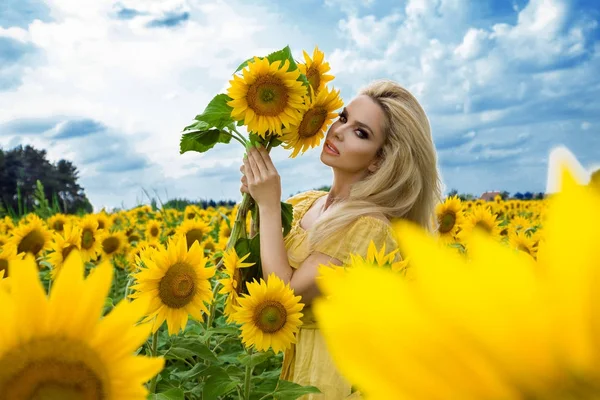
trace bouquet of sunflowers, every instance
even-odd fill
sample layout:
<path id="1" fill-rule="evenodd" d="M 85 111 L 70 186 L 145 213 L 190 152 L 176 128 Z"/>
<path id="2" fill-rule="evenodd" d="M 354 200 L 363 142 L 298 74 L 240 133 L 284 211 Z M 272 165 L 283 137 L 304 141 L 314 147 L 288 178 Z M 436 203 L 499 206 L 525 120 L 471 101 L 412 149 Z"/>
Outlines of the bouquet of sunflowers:
<path id="1" fill-rule="evenodd" d="M 235 71 L 226 93 L 217 94 L 209 103 L 203 112 L 195 117 L 194 123 L 184 128 L 180 144 L 180 154 L 190 151 L 207 152 L 218 143 L 225 144 L 237 143 L 245 147 L 259 143 L 268 151 L 278 146 L 291 151 L 291 158 L 319 145 L 337 110 L 343 105 L 339 92 L 326 86 L 334 77 L 326 73 L 330 70 L 329 64 L 324 61 L 324 54 L 316 46 L 312 57 L 304 50 L 304 64 L 293 59 L 291 48 L 287 47 L 263 57 L 255 56 L 243 62 Z M 235 271 L 236 277 L 238 294 L 247 293 L 246 283 L 262 277 L 257 207 L 249 194 L 244 194 L 232 227 L 226 250 L 234 248 L 237 255 L 253 266 Z M 284 236 L 290 231 L 292 220 L 292 205 L 282 202 L 281 207 Z M 247 222 L 248 212 L 251 218 L 253 236 L 249 236 Z"/>

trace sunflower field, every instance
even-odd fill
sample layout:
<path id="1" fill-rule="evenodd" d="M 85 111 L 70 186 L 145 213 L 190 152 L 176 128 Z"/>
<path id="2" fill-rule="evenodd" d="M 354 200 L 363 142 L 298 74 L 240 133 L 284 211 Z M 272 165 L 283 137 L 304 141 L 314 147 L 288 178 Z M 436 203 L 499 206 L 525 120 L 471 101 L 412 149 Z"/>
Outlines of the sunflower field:
<path id="1" fill-rule="evenodd" d="M 226 247 L 239 206 L 201 209 L 190 205 L 185 210 L 157 209 L 144 205 L 130 210 L 111 213 L 103 212 L 79 216 L 56 214 L 44 220 L 32 212 L 17 220 L 7 217 L 0 222 L 0 268 L 3 305 L 13 303 L 14 309 L 2 309 L 12 323 L 2 323 L 2 337 L 11 337 L 11 344 L 0 348 L 0 365 L 17 362 L 24 367 L 1 376 L 0 390 L 26 390 L 19 382 L 39 385 L 42 389 L 56 380 L 68 388 L 76 382 L 93 391 L 97 389 L 111 393 L 143 393 L 143 386 L 160 398 L 184 399 L 243 398 L 245 392 L 251 398 L 295 398 L 304 393 L 317 392 L 314 388 L 305 388 L 278 379 L 282 360 L 281 351 L 293 341 L 294 330 L 299 326 L 302 306 L 279 280 L 249 284 L 249 293 L 237 297 L 235 274 L 250 265 L 247 258 Z M 534 257 L 543 230 L 542 223 L 547 201 L 462 201 L 449 197 L 438 209 L 440 239 L 462 252 L 468 251 L 468 245 L 460 238 L 476 226 L 483 226 L 499 242 Z M 53 365 L 54 373 L 43 372 L 31 366 L 43 361 Z M 373 251 L 370 262 L 386 266 L 385 255 Z M 150 357 L 160 357 L 165 361 L 152 363 Z M 134 325 L 141 317 L 148 324 Z M 138 304 L 137 310 L 126 310 L 133 304 Z M 288 315 L 284 324 L 277 316 Z M 40 346 L 44 351 L 31 351 Z"/>

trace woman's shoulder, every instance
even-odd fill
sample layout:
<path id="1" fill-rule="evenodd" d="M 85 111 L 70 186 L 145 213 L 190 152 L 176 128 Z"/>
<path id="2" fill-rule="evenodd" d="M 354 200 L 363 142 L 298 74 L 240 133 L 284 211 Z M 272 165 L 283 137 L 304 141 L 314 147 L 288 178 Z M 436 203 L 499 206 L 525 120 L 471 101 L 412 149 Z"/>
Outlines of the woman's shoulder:
<path id="1" fill-rule="evenodd" d="M 291 204 L 295 206 L 302 202 L 307 200 L 311 200 L 323 196 L 329 192 L 318 190 L 309 190 L 304 192 L 298 193 L 292 196 L 285 200 L 285 202 Z"/>

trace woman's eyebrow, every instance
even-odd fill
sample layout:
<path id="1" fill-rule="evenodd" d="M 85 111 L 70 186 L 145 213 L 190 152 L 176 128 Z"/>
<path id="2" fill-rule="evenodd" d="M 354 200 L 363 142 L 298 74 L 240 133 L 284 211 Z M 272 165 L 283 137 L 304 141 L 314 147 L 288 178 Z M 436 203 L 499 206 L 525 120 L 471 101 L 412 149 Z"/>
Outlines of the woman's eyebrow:
<path id="1" fill-rule="evenodd" d="M 357 125 L 369 131 L 369 133 L 373 134 L 373 130 L 366 124 L 360 121 L 355 121 L 356 125 Z M 343 113 L 347 115 L 349 115 L 348 111 L 346 107 L 343 108 Z"/>

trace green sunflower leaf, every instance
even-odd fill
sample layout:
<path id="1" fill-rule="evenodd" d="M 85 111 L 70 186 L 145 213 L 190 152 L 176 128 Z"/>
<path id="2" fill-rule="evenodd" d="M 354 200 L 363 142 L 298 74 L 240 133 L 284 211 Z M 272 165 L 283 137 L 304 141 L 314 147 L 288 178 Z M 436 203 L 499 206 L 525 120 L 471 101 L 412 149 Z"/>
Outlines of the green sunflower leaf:
<path id="1" fill-rule="evenodd" d="M 154 400 L 182 400 L 186 397 L 184 397 L 184 393 L 181 389 L 177 388 L 173 388 L 163 392 L 155 394 L 150 394 L 147 399 Z"/>
<path id="2" fill-rule="evenodd" d="M 195 120 L 203 122 L 207 124 L 207 127 L 201 130 L 215 128 L 221 130 L 227 127 L 231 128 L 234 124 L 234 121 L 231 116 L 233 108 L 226 103 L 232 100 L 227 94 L 218 94 L 212 99 L 206 107 L 203 113 L 196 116 Z"/>
<path id="3" fill-rule="evenodd" d="M 319 389 L 313 386 L 302 386 L 293 382 L 288 381 L 280 380 L 275 391 L 273 392 L 274 398 L 277 398 L 279 400 L 293 400 L 298 398 L 306 394 L 317 393 L 321 393 Z"/>
<path id="4" fill-rule="evenodd" d="M 291 229 L 292 222 L 293 218 L 293 207 L 290 203 L 281 202 L 281 213 L 283 229 L 283 235 L 284 237 L 288 234 Z"/>
<path id="5" fill-rule="evenodd" d="M 208 130 L 203 130 L 184 133 L 181 138 L 180 143 L 180 154 L 190 151 L 194 151 L 202 153 L 207 151 L 212 148 L 218 143 L 223 143 L 228 144 L 231 140 L 231 135 L 218 129 L 210 129 Z"/>

